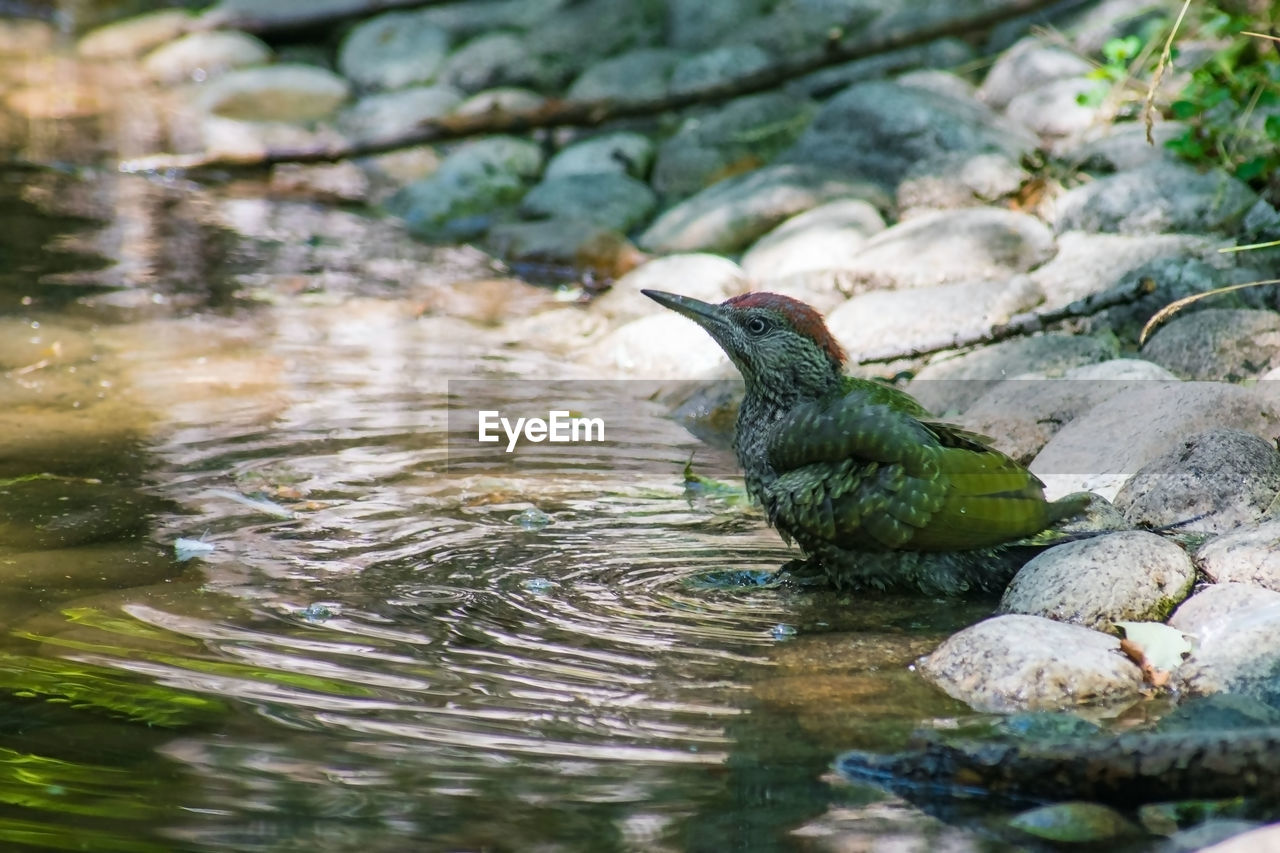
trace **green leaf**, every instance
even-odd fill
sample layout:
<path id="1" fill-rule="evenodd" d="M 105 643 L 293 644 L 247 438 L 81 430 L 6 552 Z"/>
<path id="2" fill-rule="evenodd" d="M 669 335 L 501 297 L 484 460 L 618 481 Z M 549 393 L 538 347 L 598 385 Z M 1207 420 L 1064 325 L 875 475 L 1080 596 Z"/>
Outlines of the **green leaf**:
<path id="1" fill-rule="evenodd" d="M 1270 170 L 1271 165 L 1267 157 L 1261 156 L 1257 156 L 1239 165 L 1233 170 L 1236 177 L 1243 181 L 1251 181 L 1263 175 Z"/>
<path id="2" fill-rule="evenodd" d="M 1170 111 L 1174 119 L 1185 120 L 1197 115 L 1200 111 L 1199 105 L 1189 100 L 1176 100 L 1170 104 Z"/>
<path id="3" fill-rule="evenodd" d="M 1280 144 L 1280 115 L 1270 115 L 1265 119 L 1264 126 L 1265 133 L 1269 139 Z"/>

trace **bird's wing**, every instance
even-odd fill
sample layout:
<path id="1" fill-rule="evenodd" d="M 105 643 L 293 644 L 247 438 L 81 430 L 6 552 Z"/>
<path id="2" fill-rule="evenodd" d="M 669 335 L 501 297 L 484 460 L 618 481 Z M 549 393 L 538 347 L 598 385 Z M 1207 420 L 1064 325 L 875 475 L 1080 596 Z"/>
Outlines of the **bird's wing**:
<path id="1" fill-rule="evenodd" d="M 856 394 L 796 407 L 777 423 L 767 447 L 768 460 L 779 477 L 768 487 L 768 503 L 774 524 L 799 538 L 818 538 L 851 549 L 965 550 L 999 544 L 1037 532 L 1054 520 L 1039 480 L 1018 463 L 988 445 L 985 438 L 956 427 L 922 420 Z"/>

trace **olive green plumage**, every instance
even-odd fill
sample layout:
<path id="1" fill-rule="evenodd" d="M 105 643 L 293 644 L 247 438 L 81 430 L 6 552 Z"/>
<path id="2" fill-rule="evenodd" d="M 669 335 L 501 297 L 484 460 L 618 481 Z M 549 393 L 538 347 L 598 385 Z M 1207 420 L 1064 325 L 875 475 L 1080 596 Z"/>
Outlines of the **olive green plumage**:
<path id="1" fill-rule="evenodd" d="M 838 586 L 914 587 L 930 593 L 957 594 L 972 590 L 997 591 L 1033 551 L 1010 546 L 1082 511 L 1084 500 L 1046 501 L 1042 483 L 1024 467 L 991 446 L 987 438 L 934 420 L 914 398 L 892 387 L 843 375 L 844 354 L 815 310 L 795 300 L 774 294 L 748 293 L 716 306 L 667 293 L 645 291 L 651 298 L 701 324 L 724 349 L 744 376 L 746 391 L 733 440 L 750 495 L 762 504 L 771 523 L 787 541 L 795 541 Z"/>

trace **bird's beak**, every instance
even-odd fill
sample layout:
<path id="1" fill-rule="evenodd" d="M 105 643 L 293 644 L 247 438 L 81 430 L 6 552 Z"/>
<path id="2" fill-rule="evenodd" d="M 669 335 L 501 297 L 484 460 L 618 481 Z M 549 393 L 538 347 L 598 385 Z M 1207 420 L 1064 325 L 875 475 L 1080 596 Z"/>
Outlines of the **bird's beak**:
<path id="1" fill-rule="evenodd" d="M 723 310 L 718 306 L 689 297 L 661 291 L 642 289 L 641 292 L 661 305 L 690 319 L 709 331 L 724 326 L 726 321 Z"/>

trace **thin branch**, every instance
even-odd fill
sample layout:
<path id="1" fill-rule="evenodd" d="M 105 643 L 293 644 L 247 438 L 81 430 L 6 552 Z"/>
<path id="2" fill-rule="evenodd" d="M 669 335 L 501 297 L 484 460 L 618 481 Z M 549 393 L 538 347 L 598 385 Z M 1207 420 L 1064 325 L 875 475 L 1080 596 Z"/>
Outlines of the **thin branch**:
<path id="1" fill-rule="evenodd" d="M 1166 40 L 1148 90 L 1142 113 L 1146 132 L 1146 140 L 1149 145 L 1155 146 L 1153 133 L 1154 119 L 1154 104 L 1157 90 L 1167 67 L 1172 61 L 1171 51 L 1174 39 L 1191 4 L 1191 0 L 1185 0 L 1183 5 Z"/>
<path id="2" fill-rule="evenodd" d="M 1090 316 L 1120 305 L 1130 304 L 1154 292 L 1157 286 L 1153 279 L 1142 277 L 1131 286 L 1111 289 L 1085 297 L 1060 308 L 1041 312 L 1028 312 L 1014 316 L 1007 322 L 976 333 L 952 335 L 909 348 L 862 355 L 855 359 L 858 364 L 886 363 L 906 359 L 916 358 L 940 352 L 994 343 L 1043 331 L 1056 324 L 1067 320 Z"/>
<path id="3" fill-rule="evenodd" d="M 1280 284 L 1280 279 L 1260 280 L 1226 286 L 1195 294 L 1175 300 L 1162 308 L 1147 321 L 1140 333 L 1138 342 L 1140 346 L 1144 345 L 1151 333 L 1173 315 L 1186 306 L 1204 298 L 1248 288 L 1267 285 Z"/>
<path id="4" fill-rule="evenodd" d="M 776 65 L 748 75 L 683 93 L 632 101 L 607 100 L 577 101 L 552 100 L 531 110 L 446 116 L 422 122 L 408 132 L 371 141 L 323 142 L 291 148 L 274 148 L 246 157 L 236 158 L 218 154 L 156 155 L 121 162 L 119 169 L 128 172 L 167 170 L 260 168 L 282 162 L 315 163 L 377 154 L 421 144 L 451 140 L 484 133 L 517 133 L 539 128 L 566 126 L 596 126 L 616 119 L 657 114 L 699 104 L 717 102 L 778 87 L 789 80 L 829 66 L 907 48 L 945 37 L 986 29 L 998 23 L 1052 6 L 1068 10 L 1089 0 L 1011 0 L 1006 6 L 970 18 L 945 21 L 923 29 L 891 31 L 861 40 L 832 42 L 820 53 Z"/>

